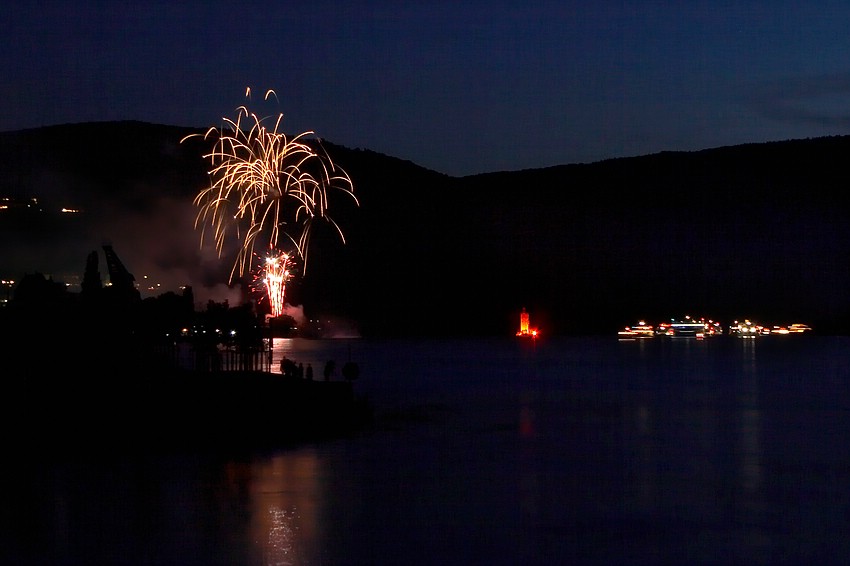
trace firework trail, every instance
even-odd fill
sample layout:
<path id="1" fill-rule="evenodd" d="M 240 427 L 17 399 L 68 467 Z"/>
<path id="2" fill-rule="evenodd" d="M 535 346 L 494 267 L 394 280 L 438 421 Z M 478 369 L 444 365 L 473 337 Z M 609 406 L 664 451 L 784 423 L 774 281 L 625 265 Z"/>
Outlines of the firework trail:
<path id="1" fill-rule="evenodd" d="M 270 255 L 265 258 L 264 267 L 261 275 L 266 295 L 269 301 L 271 313 L 272 317 L 280 317 L 284 312 L 284 304 L 286 288 L 286 284 L 292 275 L 292 267 L 293 263 L 289 254 L 283 253 Z"/>
<path id="2" fill-rule="evenodd" d="M 343 231 L 328 214 L 328 189 L 338 189 L 352 197 L 358 206 L 353 184 L 346 172 L 334 165 L 327 153 L 318 154 L 305 140 L 315 132 L 307 131 L 290 138 L 279 130 L 284 114 L 278 114 L 273 129 L 268 129 L 261 118 L 243 106 L 238 107 L 235 120 L 225 118 L 222 128 L 211 127 L 205 134 L 191 134 L 182 140 L 198 136 L 215 140 L 212 151 L 202 156 L 210 162 L 210 184 L 196 195 L 194 203 L 199 209 L 194 228 L 201 228 L 201 246 L 205 240 L 207 228 L 211 228 L 218 253 L 222 256 L 225 240 L 231 235 L 241 244 L 230 275 L 231 282 L 236 274 L 244 275 L 252 269 L 251 263 L 257 249 L 273 250 L 291 246 L 301 258 L 305 274 L 312 223 L 317 219 L 328 220 L 345 243 Z M 275 93 L 270 89 L 265 96 L 266 100 Z M 289 241 L 285 247 L 279 243 L 283 240 Z M 250 98 L 250 87 L 245 94 Z"/>

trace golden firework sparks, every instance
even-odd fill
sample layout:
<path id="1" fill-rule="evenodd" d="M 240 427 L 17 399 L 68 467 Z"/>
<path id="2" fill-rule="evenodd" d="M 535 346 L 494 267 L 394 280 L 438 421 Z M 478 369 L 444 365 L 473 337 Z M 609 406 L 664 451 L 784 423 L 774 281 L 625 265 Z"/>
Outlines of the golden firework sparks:
<path id="1" fill-rule="evenodd" d="M 302 259 L 303 269 L 306 273 L 308 245 L 313 222 L 318 218 L 327 221 L 335 228 L 344 243 L 345 239 L 341 228 L 328 214 L 328 189 L 338 189 L 352 197 L 358 205 L 352 181 L 346 172 L 335 165 L 316 139 L 312 145 L 306 142 L 315 132 L 307 131 L 290 138 L 280 130 L 283 114 L 278 115 L 271 130 L 264 125 L 267 119 L 258 117 L 244 106 L 238 107 L 235 119 L 223 118 L 225 124 L 219 128 L 212 127 L 204 134 L 191 134 L 182 140 L 198 136 L 214 140 L 213 149 L 202 157 L 210 161 L 210 185 L 195 195 L 194 204 L 199 208 L 194 227 L 201 230 L 201 246 L 205 241 L 207 227 L 211 227 L 216 248 L 221 257 L 227 236 L 232 235 L 241 244 L 230 275 L 231 282 L 236 274 L 244 275 L 252 269 L 251 262 L 258 244 L 268 250 L 278 249 L 281 240 L 288 240 Z M 265 93 L 265 99 L 277 95 L 272 89 Z M 250 97 L 250 86 L 245 96 Z M 322 150 L 321 155 L 313 146 Z"/>
<path id="2" fill-rule="evenodd" d="M 262 261 L 262 267 L 257 270 L 254 290 L 262 293 L 268 301 L 271 316 L 278 317 L 284 314 L 285 308 L 286 286 L 293 274 L 294 261 L 289 254 L 280 252 L 270 252 Z"/>

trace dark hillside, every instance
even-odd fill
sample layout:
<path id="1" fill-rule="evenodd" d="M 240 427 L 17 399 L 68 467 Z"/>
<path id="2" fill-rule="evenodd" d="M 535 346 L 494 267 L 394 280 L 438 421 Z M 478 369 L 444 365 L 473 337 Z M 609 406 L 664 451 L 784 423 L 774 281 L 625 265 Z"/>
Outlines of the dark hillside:
<path id="1" fill-rule="evenodd" d="M 291 283 L 289 298 L 309 315 L 353 320 L 367 335 L 503 334 L 515 332 L 520 308 L 528 308 L 537 324 L 550 333 L 610 332 L 639 318 L 660 319 L 690 314 L 726 320 L 747 316 L 777 323 L 800 321 L 840 333 L 850 320 L 850 302 L 843 290 L 850 288 L 848 168 L 850 136 L 737 146 L 685 153 L 671 152 L 602 162 L 453 178 L 386 155 L 323 142 L 333 161 L 350 174 L 361 206 L 332 194 L 329 212 L 344 230 L 345 245 L 328 224 L 315 230 L 306 272 Z M 205 288 L 223 284 L 232 262 L 200 253 L 191 199 L 207 183 L 204 140 L 179 143 L 191 129 L 131 122 L 60 126 L 0 134 L 0 193 L 17 199 L 37 197 L 45 212 L 23 217 L 19 214 L 0 214 L 0 268 L 4 273 L 82 271 L 87 253 L 109 239 L 132 271 L 168 273 L 203 297 Z M 86 212 L 72 219 L 54 214 L 57 205 L 80 207 Z"/>
<path id="2" fill-rule="evenodd" d="M 191 197 L 195 186 L 206 178 L 206 164 L 196 158 L 204 149 L 203 140 L 198 139 L 180 144 L 182 137 L 193 131 L 185 128 L 128 121 L 61 125 L 15 132 L 0 133 L 0 191 L 4 196 L 21 197 L 35 196 L 61 206 L 65 198 L 87 208 L 95 207 L 104 199 L 130 199 L 133 205 L 144 206 L 153 199 L 141 189 L 177 190 L 181 197 Z"/>
<path id="3" fill-rule="evenodd" d="M 697 312 L 718 318 L 749 316 L 774 319 L 846 316 L 847 306 L 840 296 L 850 277 L 846 258 L 850 235 L 846 220 L 849 202 L 846 188 L 848 171 L 841 156 L 850 151 L 849 138 L 843 137 L 730 147 L 691 153 L 668 153 L 582 165 L 476 176 L 465 180 L 478 201 L 488 194 L 497 207 L 489 212 L 503 221 L 480 226 L 501 251 L 502 261 L 523 266 L 525 277 L 514 282 L 525 293 L 548 298 L 543 302 L 558 309 L 555 318 L 570 324 L 599 317 L 623 322 L 641 317 L 654 318 L 659 310 L 674 316 Z M 552 299 L 560 293 L 564 300 Z"/>

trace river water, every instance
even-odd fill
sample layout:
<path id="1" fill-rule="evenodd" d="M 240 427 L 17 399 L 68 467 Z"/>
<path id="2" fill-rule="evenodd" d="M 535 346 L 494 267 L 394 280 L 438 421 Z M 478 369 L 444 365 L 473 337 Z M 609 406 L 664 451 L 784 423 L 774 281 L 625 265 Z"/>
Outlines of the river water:
<path id="1" fill-rule="evenodd" d="M 803 336 L 618 341 L 614 338 L 411 340 L 277 340 L 273 353 L 313 367 L 319 380 L 326 360 L 336 360 L 337 372 L 350 359 L 361 367 L 355 390 L 375 406 L 375 424 L 349 437 L 268 451 L 234 454 L 119 451 L 32 460 L 7 452 L 4 464 L 0 564 L 358 565 L 393 564 L 786 564 L 847 562 L 850 554 L 850 406 L 850 338 Z"/>

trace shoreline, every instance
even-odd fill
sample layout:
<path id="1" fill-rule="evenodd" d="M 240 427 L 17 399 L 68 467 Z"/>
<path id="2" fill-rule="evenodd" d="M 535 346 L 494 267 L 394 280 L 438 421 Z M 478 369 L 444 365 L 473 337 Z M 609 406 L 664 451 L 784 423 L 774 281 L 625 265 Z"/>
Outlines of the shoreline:
<path id="1" fill-rule="evenodd" d="M 28 374 L 11 386 L 2 429 L 6 445 L 23 447 L 46 456 L 53 452 L 75 452 L 135 450 L 227 451 L 280 448 L 343 437 L 363 429 L 373 421 L 373 409 L 368 400 L 358 396 L 350 381 L 320 381 L 289 377 L 264 371 L 202 372 L 166 369 L 144 376 L 136 375 L 107 379 L 102 374 L 49 376 L 39 372 Z"/>

